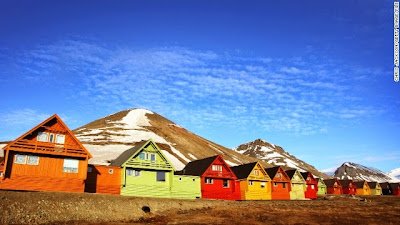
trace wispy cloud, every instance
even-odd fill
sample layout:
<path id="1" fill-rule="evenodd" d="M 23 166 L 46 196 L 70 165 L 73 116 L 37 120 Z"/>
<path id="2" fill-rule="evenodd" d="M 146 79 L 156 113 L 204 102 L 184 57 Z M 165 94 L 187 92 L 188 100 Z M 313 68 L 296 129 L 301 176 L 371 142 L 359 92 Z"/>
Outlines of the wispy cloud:
<path id="1" fill-rule="evenodd" d="M 34 126 L 51 116 L 48 114 L 35 111 L 37 110 L 29 109 L 20 109 L 22 110 L 17 110 L 9 112 L 1 112 L 0 115 L 0 123 L 7 126 L 22 126 L 20 125 L 27 126 Z"/>
<path id="2" fill-rule="evenodd" d="M 76 40 L 67 40 L 48 45 L 44 45 L 21 55 L 19 65 L 24 79 L 45 84 L 55 79 L 62 79 L 66 85 L 77 90 L 71 97 L 77 99 L 98 109 L 118 109 L 130 107 L 145 107 L 160 113 L 183 125 L 202 126 L 222 125 L 240 127 L 257 126 L 269 132 L 277 130 L 295 134 L 306 135 L 328 131 L 327 119 L 350 119 L 371 116 L 379 112 L 364 104 L 360 95 L 351 91 L 351 81 L 337 78 L 339 74 L 355 73 L 361 75 L 366 71 L 348 68 L 330 61 L 329 64 L 306 58 L 292 58 L 293 65 L 287 64 L 285 60 L 268 57 L 249 57 L 232 53 L 194 50 L 180 47 L 170 47 L 135 50 L 124 47 L 103 45 L 95 42 Z M 18 116 L 9 116 L 5 119 L 18 124 Z M 357 104 L 357 108 L 350 107 Z"/>

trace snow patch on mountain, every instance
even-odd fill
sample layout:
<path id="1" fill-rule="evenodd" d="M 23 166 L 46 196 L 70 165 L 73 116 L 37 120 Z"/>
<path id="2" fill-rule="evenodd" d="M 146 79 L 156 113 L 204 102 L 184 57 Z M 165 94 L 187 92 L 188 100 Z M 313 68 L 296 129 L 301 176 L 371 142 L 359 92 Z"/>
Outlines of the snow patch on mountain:
<path id="1" fill-rule="evenodd" d="M 400 181 L 400 168 L 396 168 L 398 169 L 394 169 L 388 172 L 387 175 L 397 179 Z"/>

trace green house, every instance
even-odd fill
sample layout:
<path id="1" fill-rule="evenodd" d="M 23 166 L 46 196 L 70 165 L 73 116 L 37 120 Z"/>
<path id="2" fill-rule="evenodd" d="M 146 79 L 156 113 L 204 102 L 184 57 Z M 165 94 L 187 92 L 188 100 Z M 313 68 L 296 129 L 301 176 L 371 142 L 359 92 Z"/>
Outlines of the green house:
<path id="1" fill-rule="evenodd" d="M 201 194 L 200 177 L 196 176 L 180 175 L 174 175 L 174 167 L 153 140 L 138 142 L 134 147 L 125 151 L 111 163 L 111 166 L 122 167 L 121 176 L 121 195 L 147 197 L 179 198 L 190 199 L 200 198 Z"/>
<path id="2" fill-rule="evenodd" d="M 316 178 L 316 179 L 318 182 L 318 188 L 317 195 L 319 196 L 323 196 L 327 194 L 327 187 L 322 178 Z"/>
<path id="3" fill-rule="evenodd" d="M 291 200 L 303 200 L 305 199 L 306 183 L 306 182 L 301 174 L 298 170 L 294 169 L 292 170 L 286 170 L 287 175 L 288 175 L 291 180 L 291 184 L 290 197 Z"/>

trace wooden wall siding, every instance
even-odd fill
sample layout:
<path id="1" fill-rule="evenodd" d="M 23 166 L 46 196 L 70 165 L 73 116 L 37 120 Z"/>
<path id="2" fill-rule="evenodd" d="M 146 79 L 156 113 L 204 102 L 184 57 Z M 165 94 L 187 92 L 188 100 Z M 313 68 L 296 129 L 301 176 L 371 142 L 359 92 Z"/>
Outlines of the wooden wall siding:
<path id="1" fill-rule="evenodd" d="M 57 118 L 53 118 L 45 124 L 28 134 L 24 137 L 12 143 L 8 146 L 8 150 L 11 150 L 23 152 L 30 152 L 46 154 L 60 155 L 64 155 L 80 157 L 87 157 L 88 153 L 76 139 L 72 135 L 67 128 L 63 126 L 61 120 L 60 122 Z M 61 134 L 65 135 L 65 141 L 64 145 L 56 144 L 54 143 L 37 141 L 37 137 L 39 132 L 46 132 L 56 134 Z"/>
<path id="2" fill-rule="evenodd" d="M 135 196 L 150 197 L 160 197 L 171 198 L 171 188 L 173 175 L 173 171 L 165 171 L 165 182 L 158 181 L 156 180 L 157 174 L 157 170 L 141 170 L 141 175 L 136 177 L 137 176 L 127 176 L 125 167 L 122 171 L 123 172 L 121 183 L 122 186 L 121 191 L 121 195 Z"/>
<path id="3" fill-rule="evenodd" d="M 318 196 L 322 196 L 327 194 L 327 188 L 323 181 L 320 178 L 318 182 L 318 187 L 317 194 Z"/>
<path id="4" fill-rule="evenodd" d="M 201 198 L 201 178 L 197 176 L 181 175 L 173 175 L 173 184 L 171 188 L 171 198 L 188 199 L 192 199 Z"/>
<path id="5" fill-rule="evenodd" d="M 328 187 L 327 189 L 327 193 L 330 194 L 339 195 L 343 194 L 342 188 L 338 186 L 334 186 L 336 187 Z"/>
<path id="6" fill-rule="evenodd" d="M 271 183 L 271 199 L 274 200 L 290 200 L 290 187 L 291 183 L 289 182 L 285 182 L 273 180 Z M 276 183 L 276 187 L 275 185 L 274 183 Z M 284 188 L 284 184 L 286 185 Z"/>
<path id="7" fill-rule="evenodd" d="M 202 185 L 201 191 L 202 189 L 202 198 L 213 199 L 234 200 L 241 200 L 240 187 L 240 182 L 235 180 L 228 180 L 229 182 L 229 188 L 223 188 L 223 180 L 225 180 L 226 179 L 217 178 L 213 178 L 213 184 L 206 184 L 205 182 L 205 178 L 202 178 L 201 187 Z"/>
<path id="8" fill-rule="evenodd" d="M 172 166 L 161 152 L 150 142 L 147 146 L 142 149 L 136 156 L 127 161 L 125 165 L 128 167 L 136 168 L 149 169 L 149 168 L 156 169 L 169 170 L 173 170 Z M 144 153 L 148 153 L 150 158 L 150 154 L 154 153 L 156 157 L 156 161 L 152 161 L 144 159 L 144 160 L 140 159 L 139 154 L 143 152 Z"/>
<path id="9" fill-rule="evenodd" d="M 85 192 L 94 193 L 112 194 L 119 195 L 121 191 L 121 168 L 117 167 L 100 165 L 89 165 L 90 168 L 92 168 L 92 171 L 87 173 L 87 178 L 85 184 Z M 112 168 L 112 174 L 108 171 Z"/>
<path id="10" fill-rule="evenodd" d="M 379 184 L 380 183 L 377 183 L 375 188 L 371 188 L 371 195 L 382 195 L 383 193 L 382 194 L 382 189 Z"/>
<path id="11" fill-rule="evenodd" d="M 48 177 L 39 177 L 22 175 L 16 175 L 11 179 L 4 179 L 1 183 L 0 189 L 11 190 L 19 190 L 42 191 L 49 191 L 70 192 L 84 192 L 85 183 L 83 179 L 66 178 L 58 177 L 60 178 Z"/>
<path id="12" fill-rule="evenodd" d="M 78 179 L 85 180 L 87 171 L 87 158 L 80 158 L 62 157 L 49 155 L 29 153 L 22 153 L 14 152 L 10 151 L 8 155 L 8 162 L 4 178 L 13 179 L 14 176 L 21 176 L 44 177 L 65 178 Z M 14 163 L 16 153 L 17 154 L 23 154 L 35 156 L 39 156 L 39 164 L 37 165 L 20 164 Z M 75 159 L 79 160 L 78 171 L 77 173 L 67 173 L 63 172 L 64 158 Z"/>
<path id="13" fill-rule="evenodd" d="M 306 183 L 302 176 L 297 169 L 291 180 L 291 184 L 290 199 L 293 200 L 301 200 L 305 199 Z"/>
<path id="14" fill-rule="evenodd" d="M 240 181 L 241 199 L 244 200 L 271 200 L 271 181 L 269 180 L 264 181 L 256 180 L 252 180 L 253 185 L 249 185 L 250 181 L 248 180 L 243 180 L 245 181 Z M 265 182 L 265 186 L 263 189 L 261 186 L 261 182 Z"/>

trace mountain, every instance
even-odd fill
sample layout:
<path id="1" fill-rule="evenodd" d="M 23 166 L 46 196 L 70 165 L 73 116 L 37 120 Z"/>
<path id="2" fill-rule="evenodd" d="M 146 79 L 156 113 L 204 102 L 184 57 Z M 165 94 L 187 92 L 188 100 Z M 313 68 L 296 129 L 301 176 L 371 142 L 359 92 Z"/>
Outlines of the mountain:
<path id="1" fill-rule="evenodd" d="M 73 131 L 76 136 L 90 152 L 94 157 L 88 161 L 93 164 L 107 164 L 121 154 L 121 153 L 135 145 L 135 143 L 152 138 L 165 154 L 177 170 L 182 169 L 188 162 L 218 154 L 222 155 L 227 163 L 232 166 L 255 161 L 256 159 L 244 155 L 203 138 L 191 132 L 158 114 L 144 109 L 129 109 L 98 119 L 74 130 Z"/>
<path id="2" fill-rule="evenodd" d="M 306 171 L 310 171 L 315 175 L 319 177 L 325 178 L 329 178 L 328 175 L 319 171 L 314 167 L 299 159 L 285 151 L 282 147 L 272 144 L 266 141 L 259 139 L 254 140 L 254 141 L 243 144 L 237 147 L 233 148 L 233 150 L 247 156 L 253 157 L 272 165 L 281 165 L 287 168 L 292 168 L 299 169 L 301 172 Z"/>
<path id="3" fill-rule="evenodd" d="M 394 169 L 388 172 L 387 175 L 395 178 L 399 180 L 400 180 L 400 168 L 396 168 L 398 169 Z"/>
<path id="4" fill-rule="evenodd" d="M 350 162 L 346 162 L 341 165 L 341 166 L 337 168 L 334 174 L 334 177 L 336 177 L 340 179 L 345 179 L 362 180 L 380 182 L 394 182 L 397 180 L 393 177 L 388 175 L 377 169 Z"/>

